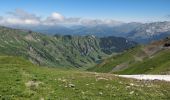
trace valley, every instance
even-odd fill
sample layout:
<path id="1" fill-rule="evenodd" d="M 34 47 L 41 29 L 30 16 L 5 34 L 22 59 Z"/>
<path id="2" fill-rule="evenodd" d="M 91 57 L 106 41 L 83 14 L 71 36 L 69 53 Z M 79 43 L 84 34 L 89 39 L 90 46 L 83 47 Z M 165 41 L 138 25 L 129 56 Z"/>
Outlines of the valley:
<path id="1" fill-rule="evenodd" d="M 0 100 L 170 100 L 170 5 L 170 0 L 1 0 L 0 5 Z"/>
<path id="2" fill-rule="evenodd" d="M 21 30 L 4 27 L 0 27 L 0 75 L 0 99 L 5 100 L 14 100 L 18 99 L 27 100 L 49 100 L 63 99 L 76 100 L 92 100 L 97 99 L 102 100 L 104 99 L 109 100 L 113 98 L 121 100 L 129 99 L 132 100 L 158 99 L 169 99 L 170 94 L 169 93 L 170 89 L 168 77 L 169 77 L 169 49 L 170 38 L 166 38 L 147 45 L 140 45 L 133 41 L 130 41 L 124 38 L 111 36 L 99 38 L 92 35 L 84 36 L 58 35 L 50 36 L 35 32 L 25 30 Z M 159 77 L 153 78 L 159 74 Z M 149 74 L 147 75 L 139 75 L 141 74 Z M 154 74 L 156 75 L 149 75 Z"/>
<path id="3" fill-rule="evenodd" d="M 25 58 L 30 60 L 32 63 L 40 65 L 44 65 L 54 67 L 59 66 L 61 69 L 62 67 L 71 68 L 90 67 L 94 65 L 99 61 L 107 57 L 113 53 L 119 53 L 129 48 L 133 47 L 138 44 L 137 43 L 133 41 L 128 41 L 127 39 L 113 36 L 100 38 L 96 37 L 92 35 L 84 36 L 77 36 L 67 35 L 61 36 L 63 35 L 58 35 L 50 36 L 35 32 L 23 30 L 13 29 L 5 27 L 0 27 L 0 54 L 3 54 L 17 56 L 21 56 Z"/>

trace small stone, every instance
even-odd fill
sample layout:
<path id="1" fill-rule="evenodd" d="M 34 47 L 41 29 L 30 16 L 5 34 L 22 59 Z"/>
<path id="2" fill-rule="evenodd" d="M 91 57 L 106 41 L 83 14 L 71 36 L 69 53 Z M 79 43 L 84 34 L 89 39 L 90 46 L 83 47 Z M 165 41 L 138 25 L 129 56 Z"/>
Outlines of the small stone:
<path id="1" fill-rule="evenodd" d="M 58 78 L 58 81 L 61 81 L 61 78 Z"/>
<path id="2" fill-rule="evenodd" d="M 133 94 L 134 92 L 135 91 L 131 91 L 130 94 Z"/>
<path id="3" fill-rule="evenodd" d="M 132 83 L 129 84 L 132 86 L 134 86 L 134 84 Z"/>
<path id="4" fill-rule="evenodd" d="M 130 86 L 126 86 L 126 90 L 128 88 L 130 88 Z"/>
<path id="5" fill-rule="evenodd" d="M 65 82 L 67 81 L 64 79 L 60 81 Z"/>
<path id="6" fill-rule="evenodd" d="M 40 100 L 44 100 L 44 98 L 40 98 Z"/>
<path id="7" fill-rule="evenodd" d="M 76 86 L 73 84 L 68 84 L 68 86 L 73 88 L 74 87 Z"/>
<path id="8" fill-rule="evenodd" d="M 123 84 L 120 80 L 119 84 Z"/>
<path id="9" fill-rule="evenodd" d="M 68 86 L 65 86 L 66 89 Z"/>
<path id="10" fill-rule="evenodd" d="M 84 95 L 86 93 L 82 91 L 81 93 Z"/>
<path id="11" fill-rule="evenodd" d="M 98 93 L 101 95 L 104 93 L 100 92 Z"/>

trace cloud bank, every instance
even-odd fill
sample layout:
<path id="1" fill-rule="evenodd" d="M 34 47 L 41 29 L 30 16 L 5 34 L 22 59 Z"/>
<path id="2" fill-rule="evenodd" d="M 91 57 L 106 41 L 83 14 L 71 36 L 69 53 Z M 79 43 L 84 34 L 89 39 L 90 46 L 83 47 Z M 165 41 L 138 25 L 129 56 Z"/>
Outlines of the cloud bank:
<path id="1" fill-rule="evenodd" d="M 95 19 L 89 19 L 77 18 L 71 17 L 73 18 L 68 18 L 64 16 L 59 13 L 55 12 L 51 13 L 51 15 L 50 15 L 44 19 L 43 19 L 38 15 L 27 12 L 21 9 L 16 9 L 13 11 L 7 12 L 6 15 L 8 16 L 0 16 L 0 24 L 3 25 L 50 25 L 48 26 L 53 25 L 61 25 L 59 24 L 64 25 L 101 25 L 105 24 L 110 25 L 118 25 L 122 22 L 115 21 L 110 19 L 105 20 Z"/>

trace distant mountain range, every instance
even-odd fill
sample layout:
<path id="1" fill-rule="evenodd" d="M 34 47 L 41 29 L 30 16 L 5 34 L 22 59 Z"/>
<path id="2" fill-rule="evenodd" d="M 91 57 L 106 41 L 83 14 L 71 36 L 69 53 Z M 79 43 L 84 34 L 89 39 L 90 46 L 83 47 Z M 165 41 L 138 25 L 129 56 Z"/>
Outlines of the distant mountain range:
<path id="1" fill-rule="evenodd" d="M 128 33 L 128 39 L 133 40 L 139 43 L 148 43 L 155 40 L 159 40 L 164 38 L 170 35 L 170 22 L 156 22 L 154 23 L 149 23 L 143 24 L 138 27 L 132 31 Z"/>
<path id="2" fill-rule="evenodd" d="M 22 29 L 13 29 L 5 27 L 0 27 L 0 54 L 12 55 L 23 56 L 28 59 L 34 63 L 41 65 L 56 66 L 56 65 L 60 66 L 75 67 L 87 67 L 92 66 L 99 62 L 110 55 L 114 53 L 119 53 L 137 45 L 139 43 L 143 44 L 147 44 L 153 41 L 159 40 L 166 37 L 170 35 L 170 22 L 156 22 L 152 23 L 132 23 L 122 24 L 118 26 L 110 26 L 106 25 L 94 26 L 71 26 L 68 28 L 62 26 L 48 27 L 50 26 L 44 27 L 46 26 L 36 27 L 24 27 L 14 26 Z M 39 32 L 45 32 L 44 34 L 38 33 Z M 52 33 L 50 36 L 46 34 Z M 27 31 L 24 29 L 30 29 Z M 33 32 L 37 30 L 38 32 Z"/>
<path id="3" fill-rule="evenodd" d="M 65 35 L 76 35 L 80 36 L 93 35 L 99 37 L 115 36 L 127 38 L 127 39 L 138 42 L 139 43 L 146 44 L 151 42 L 155 40 L 159 40 L 166 37 L 166 36 L 170 35 L 170 22 L 166 22 L 161 22 L 143 23 L 138 23 L 134 22 L 130 23 L 123 23 L 116 25 L 112 26 L 110 25 L 101 25 L 103 24 L 97 25 L 75 25 L 67 27 L 65 26 L 58 25 L 54 26 L 33 26 L 9 26 L 14 28 L 25 29 L 43 33 L 52 35 L 56 34 Z"/>
<path id="4" fill-rule="evenodd" d="M 135 29 L 136 28 L 140 25 L 142 24 L 140 23 L 121 23 L 123 24 L 113 25 L 102 24 L 98 25 L 77 25 L 67 26 L 67 27 L 62 25 L 58 25 L 50 26 L 46 25 L 30 26 L 23 26 L 19 25 L 9 26 L 10 27 L 18 29 L 23 29 L 30 30 L 43 33 L 50 35 L 60 34 L 61 35 L 76 35 L 83 36 L 90 35 L 94 35 L 98 37 L 113 36 L 121 36 L 128 35 L 125 33 L 128 33 Z"/>
<path id="5" fill-rule="evenodd" d="M 28 59 L 32 62 L 36 64 L 42 65 L 55 66 L 72 68 L 79 67 L 86 67 L 95 65 L 97 62 L 108 56 L 113 53 L 118 53 L 123 51 L 129 48 L 134 47 L 137 43 L 128 40 L 124 38 L 115 37 L 113 36 L 100 38 L 93 35 L 82 36 L 62 35 L 57 35 L 51 36 L 30 31 L 21 30 L 8 28 L 4 27 L 0 27 L 0 54 L 3 55 L 21 56 Z"/>

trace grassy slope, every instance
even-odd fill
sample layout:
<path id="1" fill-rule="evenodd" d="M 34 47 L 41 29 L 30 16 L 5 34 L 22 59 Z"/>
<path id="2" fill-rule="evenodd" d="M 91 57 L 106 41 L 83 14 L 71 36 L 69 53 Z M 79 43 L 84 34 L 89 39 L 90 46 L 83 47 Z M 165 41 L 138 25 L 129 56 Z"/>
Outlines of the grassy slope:
<path id="1" fill-rule="evenodd" d="M 135 63 L 131 65 L 130 66 L 130 67 L 122 71 L 118 72 L 120 74 L 145 74 L 143 73 L 150 74 L 170 74 L 170 50 L 165 50 L 161 51 L 153 56 L 152 58 L 146 58 L 144 61 Z"/>
<path id="2" fill-rule="evenodd" d="M 114 56 L 111 57 L 105 60 L 100 64 L 96 65 L 97 66 L 88 69 L 89 71 L 104 72 L 108 72 L 112 71 L 113 68 L 117 66 L 115 65 L 121 64 L 119 63 L 124 63 L 126 60 L 127 63 L 135 61 L 134 60 L 134 59 L 133 55 L 137 54 L 140 50 L 141 52 L 141 46 L 140 46 L 133 48 L 124 53 Z"/>
<path id="3" fill-rule="evenodd" d="M 86 72 L 82 72 L 70 70 L 64 70 L 44 67 L 40 67 L 33 65 L 27 61 L 21 58 L 16 57 L 0 56 L 0 99 L 7 100 L 15 99 L 26 100 L 33 100 L 44 99 L 57 100 L 61 99 L 78 100 L 82 99 L 85 100 L 107 100 L 116 99 L 123 100 L 127 99 L 132 100 L 139 100 L 154 99 L 152 100 L 169 99 L 170 97 L 170 85 L 168 82 L 152 81 L 138 81 L 130 79 L 119 78 L 113 75 L 107 74 L 92 73 Z"/>
<path id="4" fill-rule="evenodd" d="M 113 56 L 107 59 L 100 64 L 94 67 L 89 69 L 90 71 L 105 72 L 109 72 L 119 74 L 170 74 L 170 51 L 169 47 L 165 47 L 163 46 L 167 43 L 170 43 L 170 38 L 165 39 L 160 41 L 157 41 L 145 46 L 139 46 L 129 50 L 119 55 Z"/>
<path id="5" fill-rule="evenodd" d="M 108 53 L 119 52 L 131 47 L 132 47 L 137 44 L 129 40 L 127 43 L 127 40 L 123 38 L 114 37 L 98 38 L 91 35 L 87 36 L 72 36 L 68 35 L 62 36 L 58 35 L 52 36 L 44 35 L 39 33 L 28 31 L 14 29 L 3 27 L 0 26 L 0 54 L 4 54 L 14 56 L 20 56 L 24 57 L 28 59 L 34 63 L 44 66 L 52 66 L 56 67 L 56 65 L 58 66 L 70 68 L 75 68 L 75 67 L 79 68 L 83 67 L 84 68 L 90 67 L 96 65 L 96 61 L 97 62 L 107 57 L 108 57 Z"/>
<path id="6" fill-rule="evenodd" d="M 91 66 L 97 63 L 94 62 L 96 61 L 103 58 L 102 57 L 108 56 L 101 51 L 98 42 L 100 41 L 96 38 L 92 38 L 91 36 L 83 37 L 76 36 L 74 37 L 63 37 L 65 36 L 57 37 L 48 36 L 38 33 L 25 31 L 12 29 L 3 27 L 0 27 L 0 54 L 3 54 L 15 56 L 20 56 L 24 57 L 37 64 L 43 65 L 54 66 L 58 65 L 59 66 L 64 67 L 66 66 L 71 68 L 72 67 L 73 67 Z M 88 54 L 83 54 L 83 53 L 87 53 Z"/>

